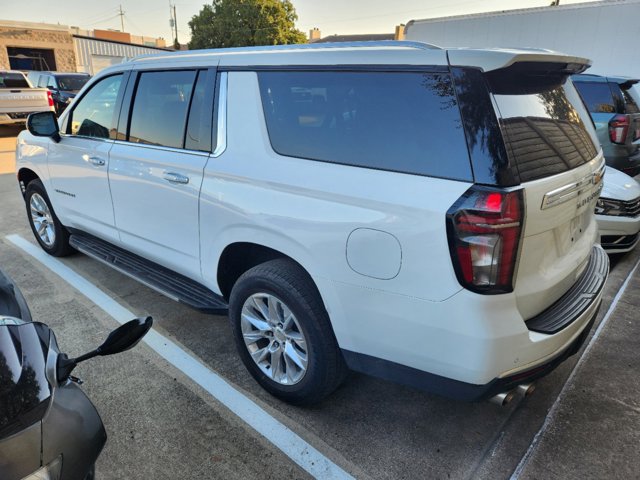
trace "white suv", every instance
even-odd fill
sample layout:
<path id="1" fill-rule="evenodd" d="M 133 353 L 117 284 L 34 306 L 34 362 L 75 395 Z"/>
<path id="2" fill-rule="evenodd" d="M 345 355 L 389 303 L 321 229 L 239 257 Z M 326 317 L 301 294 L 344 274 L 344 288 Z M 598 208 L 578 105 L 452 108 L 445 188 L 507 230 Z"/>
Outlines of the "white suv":
<path id="1" fill-rule="evenodd" d="M 273 395 L 297 404 L 319 401 L 339 386 L 349 368 L 459 399 L 478 400 L 506 393 L 547 373 L 579 348 L 594 320 L 608 273 L 608 259 L 598 245 L 594 210 L 605 166 L 592 124 L 568 76 L 587 68 L 588 60 L 543 51 L 443 49 L 412 42 L 375 42 L 351 44 L 271 47 L 185 52 L 142 57 L 102 71 L 87 84 L 56 124 L 54 115 L 34 114 L 17 147 L 17 172 L 36 239 L 47 252 L 60 256 L 79 250 L 186 304 L 217 314 L 228 311 L 240 355 L 254 378 Z"/>

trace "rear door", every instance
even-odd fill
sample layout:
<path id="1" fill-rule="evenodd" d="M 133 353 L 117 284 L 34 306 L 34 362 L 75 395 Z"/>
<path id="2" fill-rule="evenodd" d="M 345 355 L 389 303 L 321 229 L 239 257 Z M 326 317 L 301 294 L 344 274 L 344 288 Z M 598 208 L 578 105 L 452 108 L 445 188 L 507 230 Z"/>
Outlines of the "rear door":
<path id="1" fill-rule="evenodd" d="M 109 175 L 115 219 L 122 243 L 128 250 L 195 279 L 200 278 L 199 199 L 204 169 L 210 153 L 212 132 L 213 94 L 215 83 L 215 69 L 187 69 L 138 72 L 135 83 L 128 95 L 127 108 L 121 118 L 130 120 L 119 125 L 120 136 L 110 153 Z"/>
<path id="2" fill-rule="evenodd" d="M 525 320 L 533 317 L 551 305 L 571 287 L 585 268 L 597 236 L 597 228 L 593 212 L 602 184 L 601 180 L 604 163 L 593 126 L 578 94 L 566 75 L 540 71 L 533 67 L 530 73 L 525 69 L 504 75 L 500 72 L 490 75 L 490 83 L 510 164 L 524 190 L 525 206 L 525 221 L 514 291 L 519 309 Z"/>

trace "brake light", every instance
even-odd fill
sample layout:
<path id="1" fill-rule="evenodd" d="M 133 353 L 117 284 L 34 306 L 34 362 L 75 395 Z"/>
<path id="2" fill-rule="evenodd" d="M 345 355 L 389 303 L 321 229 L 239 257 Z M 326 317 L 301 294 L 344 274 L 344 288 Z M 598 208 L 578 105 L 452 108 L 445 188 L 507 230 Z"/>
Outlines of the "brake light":
<path id="1" fill-rule="evenodd" d="M 492 294 L 505 293 L 513 291 L 513 282 L 523 223 L 523 190 L 503 191 L 473 186 L 447 211 L 447 231 L 451 257 L 458 280 L 462 286 L 477 293 Z"/>
<path id="2" fill-rule="evenodd" d="M 629 116 L 621 114 L 618 114 L 609 121 L 609 133 L 611 142 L 618 144 L 625 144 L 629 128 Z"/>
<path id="3" fill-rule="evenodd" d="M 49 90 L 47 90 L 47 94 L 48 104 L 49 107 L 53 107 L 54 106 L 54 102 L 51 91 Z"/>

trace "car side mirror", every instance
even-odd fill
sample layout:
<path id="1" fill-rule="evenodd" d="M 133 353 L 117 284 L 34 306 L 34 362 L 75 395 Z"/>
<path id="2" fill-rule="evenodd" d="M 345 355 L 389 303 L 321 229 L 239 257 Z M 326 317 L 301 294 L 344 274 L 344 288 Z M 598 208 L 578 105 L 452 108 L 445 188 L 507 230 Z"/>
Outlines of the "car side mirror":
<path id="1" fill-rule="evenodd" d="M 47 111 L 45 112 L 40 112 L 29 115 L 27 122 L 27 129 L 32 135 L 42 137 L 48 137 L 57 143 L 60 141 L 59 128 L 55 113 L 51 111 Z"/>

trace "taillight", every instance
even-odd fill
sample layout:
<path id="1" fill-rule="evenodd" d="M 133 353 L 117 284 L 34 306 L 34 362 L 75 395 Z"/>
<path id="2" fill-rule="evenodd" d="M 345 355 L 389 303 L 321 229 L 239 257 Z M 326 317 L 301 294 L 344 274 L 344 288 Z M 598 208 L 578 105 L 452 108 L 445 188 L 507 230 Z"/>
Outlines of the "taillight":
<path id="1" fill-rule="evenodd" d="M 611 142 L 618 144 L 625 144 L 629 128 L 629 116 L 621 114 L 618 114 L 609 121 L 609 133 Z"/>
<path id="2" fill-rule="evenodd" d="M 447 231 L 451 257 L 458 280 L 462 286 L 477 293 L 492 294 L 505 293 L 513 291 L 513 281 L 523 224 L 523 190 L 505 191 L 473 186 L 447 211 Z"/>
<path id="3" fill-rule="evenodd" d="M 49 107 L 53 107 L 54 106 L 54 102 L 51 91 L 49 90 L 47 90 L 48 105 Z"/>

